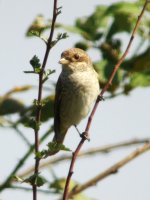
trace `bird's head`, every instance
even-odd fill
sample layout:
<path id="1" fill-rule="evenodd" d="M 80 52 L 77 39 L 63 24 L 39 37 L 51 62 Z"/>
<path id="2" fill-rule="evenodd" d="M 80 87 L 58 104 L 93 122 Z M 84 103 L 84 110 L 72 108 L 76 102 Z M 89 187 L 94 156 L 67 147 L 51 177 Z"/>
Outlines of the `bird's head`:
<path id="1" fill-rule="evenodd" d="M 87 69 L 87 68 L 92 66 L 92 63 L 90 58 L 84 50 L 77 48 L 72 48 L 67 50 L 66 50 L 61 54 L 61 58 L 59 62 L 59 63 L 63 65 L 63 68 L 67 68 L 74 71 L 75 70 L 82 70 Z"/>

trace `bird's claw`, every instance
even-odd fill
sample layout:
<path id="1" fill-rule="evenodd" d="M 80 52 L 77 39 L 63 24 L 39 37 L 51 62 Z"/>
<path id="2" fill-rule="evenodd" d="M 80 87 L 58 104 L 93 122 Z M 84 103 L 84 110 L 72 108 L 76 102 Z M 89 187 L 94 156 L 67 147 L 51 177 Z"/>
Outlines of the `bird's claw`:
<path id="1" fill-rule="evenodd" d="M 89 141 L 90 141 L 89 135 L 88 132 L 82 132 L 84 133 L 80 134 L 80 137 Z"/>
<path id="2" fill-rule="evenodd" d="M 76 129 L 81 138 L 85 139 L 89 141 L 90 141 L 89 135 L 88 132 L 86 132 L 80 133 L 79 128 L 78 130 L 77 125 L 74 125 L 74 126 Z"/>
<path id="3" fill-rule="evenodd" d="M 104 101 L 105 100 L 103 96 L 98 95 L 97 99 L 99 100 L 97 101 Z"/>

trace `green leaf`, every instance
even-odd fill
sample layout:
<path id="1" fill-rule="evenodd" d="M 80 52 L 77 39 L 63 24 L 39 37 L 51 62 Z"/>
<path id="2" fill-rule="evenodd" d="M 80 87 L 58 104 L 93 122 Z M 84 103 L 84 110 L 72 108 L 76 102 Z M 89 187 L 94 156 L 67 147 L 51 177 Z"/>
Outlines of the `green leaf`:
<path id="1" fill-rule="evenodd" d="M 49 152 L 53 152 L 61 150 L 66 151 L 72 151 L 64 145 L 62 144 L 60 144 L 56 142 L 52 142 L 48 143 L 47 147 L 48 145 L 48 150 Z"/>
<path id="2" fill-rule="evenodd" d="M 105 13 L 105 15 L 111 15 L 109 14 L 114 15 L 120 13 L 125 13 L 136 14 L 134 15 L 139 14 L 140 9 L 139 6 L 138 7 L 136 3 L 126 2 L 117 2 L 119 3 L 115 3 L 109 6 Z"/>
<path id="3" fill-rule="evenodd" d="M 127 95 L 131 92 L 134 87 L 129 83 L 128 84 L 124 84 L 123 88 L 123 92 L 126 96 Z"/>
<path id="4" fill-rule="evenodd" d="M 21 119 L 19 120 L 19 124 L 20 123 L 24 124 L 24 126 L 29 127 L 35 129 L 36 126 L 35 119 L 37 107 L 37 105 L 33 105 L 25 108 L 24 109 L 20 114 Z M 51 118 L 54 117 L 54 100 L 55 96 L 53 95 L 49 96 L 48 96 L 43 99 L 41 104 L 42 108 L 41 118 L 41 122 L 45 122 Z"/>
<path id="5" fill-rule="evenodd" d="M 40 60 L 35 54 L 32 59 L 31 58 L 30 63 L 36 73 L 39 73 L 40 72 L 41 62 L 40 64 Z"/>
<path id="6" fill-rule="evenodd" d="M 28 178 L 22 181 L 28 183 L 32 185 L 35 185 L 39 187 L 43 186 L 46 182 L 47 182 L 45 178 L 41 176 L 38 175 L 40 174 L 35 174 L 33 175 Z"/>
<path id="7" fill-rule="evenodd" d="M 145 0 L 137 0 L 136 4 L 137 2 L 137 6 L 138 5 L 142 7 L 143 7 L 143 6 L 145 2 Z M 146 8 L 146 11 L 150 11 L 150 4 L 148 4 Z"/>
<path id="8" fill-rule="evenodd" d="M 81 18 L 76 20 L 75 26 L 79 29 L 82 30 L 82 36 L 87 40 L 95 41 L 100 39 L 102 36 L 104 32 L 104 28 L 106 28 L 108 22 L 108 18 L 105 14 L 107 7 L 102 5 L 97 7 L 94 13 L 88 17 Z"/>
<path id="9" fill-rule="evenodd" d="M 65 178 L 61 178 L 59 179 L 55 179 L 50 185 L 50 189 L 52 189 L 54 193 L 58 194 L 62 194 L 63 191 L 65 187 L 66 180 Z M 92 200 L 92 199 L 87 197 L 87 196 L 82 193 L 76 195 L 72 198 L 75 200 Z M 71 179 L 69 187 L 69 191 L 70 191 L 77 185 L 79 185 L 76 181 L 72 180 Z"/>
<path id="10" fill-rule="evenodd" d="M 43 122 L 44 122 L 53 117 L 54 115 L 54 100 L 55 96 L 54 95 L 50 95 L 52 96 L 49 96 L 43 99 L 42 102 L 44 102 L 44 106 L 42 107 L 41 120 Z"/>
<path id="11" fill-rule="evenodd" d="M 140 72 L 149 71 L 150 69 L 150 47 L 148 48 L 147 48 L 145 52 L 142 53 L 137 56 L 135 56 L 128 60 L 124 62 L 121 66 L 121 68 L 122 68 L 127 71 L 132 72 Z"/>
<path id="12" fill-rule="evenodd" d="M 68 37 L 69 37 L 67 33 L 66 32 L 64 33 L 58 33 L 56 40 L 57 38 L 57 40 L 66 39 Z"/>
<path id="13" fill-rule="evenodd" d="M 45 157 L 46 154 L 47 156 L 47 150 L 43 150 L 39 152 L 36 152 L 35 154 L 35 158 L 39 159 L 39 160 Z"/>
<path id="14" fill-rule="evenodd" d="M 110 77 L 111 74 L 115 65 L 113 62 L 109 62 L 106 60 L 102 60 L 102 61 L 95 63 L 94 66 L 99 75 L 100 85 L 103 88 L 107 82 Z M 123 72 L 122 70 L 118 70 L 112 82 L 112 84 L 108 89 L 108 91 L 112 93 L 113 94 L 118 88 L 123 78 Z"/>
<path id="15" fill-rule="evenodd" d="M 60 40 L 65 39 L 68 37 L 69 37 L 67 33 L 66 32 L 64 33 L 58 33 L 58 34 L 55 40 L 53 40 L 50 44 L 50 48 L 54 47 Z"/>
<path id="16" fill-rule="evenodd" d="M 53 189 L 54 189 L 55 193 L 60 193 L 64 190 L 66 182 L 66 179 L 64 178 L 58 178 L 60 179 L 56 178 L 50 185 L 50 188 Z M 71 180 L 69 187 L 70 188 L 69 191 L 74 188 L 72 187 L 75 187 L 76 183 L 75 181 Z"/>
<path id="17" fill-rule="evenodd" d="M 0 101 L 0 115 L 5 115 L 17 113 L 21 112 L 25 107 L 23 103 L 20 101 L 16 99 L 8 97 L 4 97 L 3 99 L 1 96 Z"/>
<path id="18" fill-rule="evenodd" d="M 35 119 L 34 117 L 24 117 L 23 120 L 22 118 L 20 122 L 24 124 L 25 127 L 31 128 L 35 130 L 39 130 L 41 123 L 38 124 Z"/>
<path id="19" fill-rule="evenodd" d="M 120 49 L 121 45 L 121 41 L 119 40 L 112 39 L 106 42 L 103 42 L 100 47 L 100 50 L 101 48 L 103 58 L 109 61 L 109 62 L 116 63 L 117 63 L 117 62 L 119 59 Z"/>
<path id="20" fill-rule="evenodd" d="M 109 62 L 105 60 L 104 60 L 96 63 L 95 62 L 95 67 L 97 72 L 99 73 L 100 79 L 100 80 L 105 82 L 106 80 L 107 82 L 112 72 L 114 67 L 114 63 Z M 118 70 L 114 78 L 112 83 L 115 84 L 119 84 L 119 83 L 122 79 L 123 72 L 121 71 L 123 70 Z"/>
<path id="21" fill-rule="evenodd" d="M 55 73 L 55 70 L 48 69 L 44 71 L 43 78 L 43 83 L 45 83 L 48 79 L 51 74 Z"/>
<path id="22" fill-rule="evenodd" d="M 37 156 L 36 154 L 37 158 L 39 158 L 40 159 L 48 157 L 48 156 L 52 155 L 57 152 L 61 150 L 66 151 L 72 151 L 64 145 L 62 144 L 60 144 L 56 142 L 51 142 L 47 144 L 48 149 L 45 150 L 45 149 L 40 152 L 38 152 Z"/>
<path id="23" fill-rule="evenodd" d="M 87 43 L 83 41 L 84 42 L 80 41 L 82 42 L 77 42 L 75 45 L 76 48 L 79 48 L 84 50 L 85 52 L 89 47 Z"/>
<path id="24" fill-rule="evenodd" d="M 132 73 L 130 76 L 131 80 L 130 81 L 131 86 L 134 87 L 145 87 L 150 86 L 150 71 L 146 71 L 148 72 L 137 73 L 139 72 L 136 73 Z"/>
<path id="25" fill-rule="evenodd" d="M 113 22 L 108 32 L 107 36 L 107 40 L 108 40 L 117 33 L 123 32 L 127 32 L 130 33 L 132 31 L 135 24 L 136 18 L 131 16 L 130 17 L 131 13 L 130 15 L 125 13 L 119 13 L 115 15 L 113 21 Z"/>
<path id="26" fill-rule="evenodd" d="M 46 21 L 42 15 L 38 15 L 28 29 L 26 35 L 27 37 L 36 36 L 40 37 L 41 33 L 47 29 L 50 28 L 50 23 Z"/>

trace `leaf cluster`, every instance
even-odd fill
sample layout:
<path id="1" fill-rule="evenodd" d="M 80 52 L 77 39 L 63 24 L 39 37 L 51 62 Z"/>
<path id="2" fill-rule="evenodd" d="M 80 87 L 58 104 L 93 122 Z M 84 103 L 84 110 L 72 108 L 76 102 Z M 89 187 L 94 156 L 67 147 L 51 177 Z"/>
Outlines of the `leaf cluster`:
<path id="1" fill-rule="evenodd" d="M 74 26 L 70 26 L 58 24 L 58 26 L 72 33 L 80 35 L 83 38 L 75 44 L 75 47 L 81 48 L 85 50 L 94 49 L 99 52 L 99 59 L 94 64 L 94 66 L 99 75 L 100 84 L 102 88 L 106 83 L 112 71 L 114 66 L 117 62 L 124 51 L 134 26 L 137 20 L 140 11 L 143 5 L 143 1 L 138 0 L 135 2 L 122 2 L 114 3 L 109 6 L 101 5 L 97 6 L 94 12 L 89 16 L 83 17 L 76 19 Z M 137 87 L 145 87 L 150 86 L 150 59 L 149 61 L 150 53 L 150 28 L 149 30 L 150 22 L 150 7 L 148 6 L 143 18 L 141 25 L 138 30 L 137 33 L 138 40 L 135 45 L 135 49 L 129 57 L 125 60 L 120 69 L 115 76 L 113 83 L 109 90 L 113 98 L 117 93 L 119 89 L 120 92 L 121 90 L 121 94 L 127 94 L 131 91 Z"/>
<path id="2" fill-rule="evenodd" d="M 41 150 L 43 151 L 39 152 L 36 154 L 36 158 L 40 159 L 45 158 L 54 154 L 57 152 L 62 150 L 63 151 L 71 151 L 69 148 L 62 144 L 60 144 L 56 142 L 49 142 L 47 145 L 48 148 L 45 150 Z"/>
<path id="3" fill-rule="evenodd" d="M 13 126 L 11 125 L 17 126 L 20 124 L 21 124 L 27 127 L 35 129 L 39 129 L 38 128 L 40 124 L 38 125 L 35 120 L 36 112 L 37 107 L 40 106 L 42 107 L 41 120 L 41 122 L 46 122 L 54 116 L 54 109 L 53 111 L 54 103 L 54 98 L 55 98 L 53 94 L 49 96 L 46 96 L 42 101 L 40 105 L 38 103 L 35 99 L 31 105 L 26 105 L 26 103 L 21 100 L 14 97 L 14 94 L 17 93 L 27 91 L 32 89 L 34 87 L 30 86 L 23 86 L 21 87 L 16 87 L 11 90 L 4 95 L 0 97 L 0 126 Z M 10 116 L 12 116 L 14 115 L 16 116 L 14 120 L 10 120 Z"/>

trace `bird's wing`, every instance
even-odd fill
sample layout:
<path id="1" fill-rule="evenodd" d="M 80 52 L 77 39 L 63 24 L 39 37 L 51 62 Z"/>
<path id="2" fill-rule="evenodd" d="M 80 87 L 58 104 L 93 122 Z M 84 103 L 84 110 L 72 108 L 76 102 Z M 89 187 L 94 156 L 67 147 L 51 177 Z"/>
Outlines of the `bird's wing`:
<path id="1" fill-rule="evenodd" d="M 59 139 L 60 129 L 60 108 L 62 96 L 62 81 L 60 76 L 59 78 L 56 85 L 56 92 L 55 96 L 54 109 L 54 130 L 55 134 L 54 139 L 56 142 L 58 137 Z"/>

